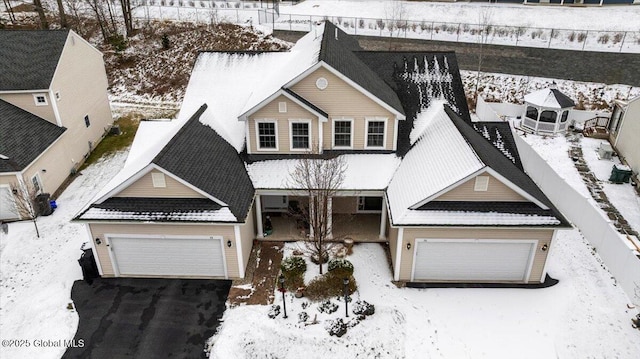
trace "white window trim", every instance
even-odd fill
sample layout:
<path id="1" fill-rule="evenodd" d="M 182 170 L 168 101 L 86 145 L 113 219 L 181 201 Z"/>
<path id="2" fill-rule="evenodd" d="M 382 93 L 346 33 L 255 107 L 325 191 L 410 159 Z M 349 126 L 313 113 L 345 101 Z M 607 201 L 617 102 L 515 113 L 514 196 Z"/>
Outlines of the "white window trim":
<path id="1" fill-rule="evenodd" d="M 355 119 L 351 118 L 337 117 L 339 118 L 332 118 L 332 130 L 331 137 L 332 149 L 353 149 L 354 143 L 354 131 L 355 133 L 354 124 L 354 120 Z M 336 121 L 343 122 L 350 122 L 351 124 L 350 142 L 350 146 L 336 146 L 335 143 L 335 125 Z"/>
<path id="2" fill-rule="evenodd" d="M 278 121 L 274 119 L 262 119 L 258 120 L 255 120 L 255 135 L 256 147 L 256 151 L 272 152 L 279 151 L 278 130 Z M 275 148 L 261 148 L 260 144 L 259 123 L 273 123 L 275 131 Z"/>
<path id="3" fill-rule="evenodd" d="M 312 123 L 310 119 L 289 119 L 289 143 L 290 151 L 310 151 L 312 144 Z M 293 148 L 293 138 L 292 127 L 294 123 L 306 123 L 308 127 L 308 148 Z"/>
<path id="4" fill-rule="evenodd" d="M 153 173 L 154 172 L 151 173 L 153 186 L 155 188 L 166 188 L 166 181 L 164 173 L 157 173 L 159 172 Z"/>
<path id="5" fill-rule="evenodd" d="M 287 111 L 287 102 L 283 101 L 279 101 L 281 102 L 278 102 L 278 112 L 281 113 L 286 113 Z"/>
<path id="6" fill-rule="evenodd" d="M 488 187 L 490 179 L 490 177 L 488 176 L 484 176 L 480 175 L 475 177 L 474 191 L 478 192 L 483 191 L 488 191 Z"/>
<path id="7" fill-rule="evenodd" d="M 31 185 L 33 186 L 34 181 L 32 180 L 35 178 L 38 184 L 39 188 L 36 192 L 36 194 L 39 194 L 44 192 L 43 184 L 40 177 L 38 173 L 35 173 L 31 178 Z M 35 186 L 34 189 L 35 191 Z"/>
<path id="8" fill-rule="evenodd" d="M 37 94 L 33 94 L 34 101 L 36 106 L 47 106 L 48 104 L 48 102 L 47 97 L 45 93 L 39 93 Z M 38 102 L 38 97 L 43 97 L 44 99 L 44 103 L 42 103 Z"/>
<path id="9" fill-rule="evenodd" d="M 388 121 L 387 123 L 388 118 L 384 117 L 365 117 L 365 123 L 364 148 L 367 149 L 379 150 L 383 150 L 387 149 L 387 129 Z M 383 146 L 368 146 L 369 124 L 371 122 L 384 122 L 383 135 Z"/>

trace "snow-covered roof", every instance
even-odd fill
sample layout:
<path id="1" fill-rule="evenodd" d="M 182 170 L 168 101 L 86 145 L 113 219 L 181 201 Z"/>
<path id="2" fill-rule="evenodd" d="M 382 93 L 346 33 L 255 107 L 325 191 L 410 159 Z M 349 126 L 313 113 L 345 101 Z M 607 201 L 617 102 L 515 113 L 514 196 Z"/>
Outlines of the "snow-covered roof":
<path id="1" fill-rule="evenodd" d="M 340 189 L 345 190 L 384 190 L 387 186 L 393 174 L 401 161 L 395 154 L 349 154 L 343 156 L 346 166 L 345 177 Z M 298 161 L 297 159 L 282 159 L 278 160 L 270 160 L 260 161 L 252 163 L 247 166 L 250 177 L 256 189 L 287 189 L 291 187 L 291 175 Z"/>
<path id="2" fill-rule="evenodd" d="M 553 85 L 551 87 L 533 92 L 528 94 L 524 96 L 525 102 L 538 106 L 542 107 L 560 109 L 574 107 L 575 105 L 574 101 L 567 96 L 561 92 Z"/>
<path id="3" fill-rule="evenodd" d="M 484 212 L 448 211 L 434 211 L 408 210 L 402 218 L 402 223 L 407 224 L 432 225 L 492 226 L 490 225 L 503 226 L 526 225 L 558 225 L 562 223 L 554 215 L 547 216 L 510 213 Z"/>
<path id="4" fill-rule="evenodd" d="M 203 222 L 233 222 L 237 221 L 236 217 L 232 214 L 228 207 L 224 207 L 217 210 L 210 210 L 190 212 L 176 211 L 178 212 L 150 212 L 128 211 L 121 211 L 99 208 L 90 208 L 79 216 L 78 219 L 83 220 L 112 220 L 157 222 L 168 221 Z"/>
<path id="5" fill-rule="evenodd" d="M 457 129 L 444 110 L 444 102 L 434 102 L 430 107 L 419 112 L 415 121 L 416 125 L 415 130 L 410 134 L 414 145 L 405 156 L 388 186 L 387 195 L 394 224 L 415 224 L 410 220 L 413 215 L 410 208 L 427 198 L 466 178 L 485 167 L 469 144 Z"/>

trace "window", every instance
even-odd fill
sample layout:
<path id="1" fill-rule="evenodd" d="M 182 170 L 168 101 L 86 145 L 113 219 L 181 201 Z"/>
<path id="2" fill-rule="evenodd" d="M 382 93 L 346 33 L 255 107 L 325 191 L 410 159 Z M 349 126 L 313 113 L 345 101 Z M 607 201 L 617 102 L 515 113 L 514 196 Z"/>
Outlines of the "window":
<path id="1" fill-rule="evenodd" d="M 290 124 L 290 130 L 291 138 L 290 136 L 291 146 L 291 150 L 310 150 L 310 122 L 295 122 L 291 121 Z"/>
<path id="2" fill-rule="evenodd" d="M 555 111 L 551 111 L 547 110 L 545 111 L 543 111 L 540 116 L 540 120 L 541 122 L 554 123 L 556 122 L 556 119 L 557 115 Z"/>
<path id="3" fill-rule="evenodd" d="M 537 108 L 530 106 L 528 106 L 526 110 L 526 117 L 531 119 L 536 120 L 538 119 L 538 112 Z"/>
<path id="4" fill-rule="evenodd" d="M 90 127 L 90 120 L 88 115 L 87 114 L 84 118 L 85 125 L 87 128 Z"/>
<path id="5" fill-rule="evenodd" d="M 42 187 L 40 179 L 38 173 L 31 178 L 31 179 L 33 186 L 34 189 L 36 193 L 40 193 L 42 191 Z"/>
<path id="6" fill-rule="evenodd" d="M 366 124 L 367 128 L 366 139 L 366 148 L 383 148 L 385 143 L 385 135 L 386 119 L 381 119 L 377 118 L 371 120 L 367 119 Z"/>
<path id="7" fill-rule="evenodd" d="M 333 147 L 340 148 L 352 148 L 352 130 L 353 120 L 334 120 L 333 125 L 334 134 L 333 141 Z"/>
<path id="8" fill-rule="evenodd" d="M 358 211 L 373 211 L 378 212 L 382 210 L 383 200 L 382 202 L 382 197 L 358 197 Z"/>
<path id="9" fill-rule="evenodd" d="M 487 191 L 488 189 L 489 180 L 489 176 L 477 176 L 475 179 L 474 191 Z"/>
<path id="10" fill-rule="evenodd" d="M 276 121 L 263 121 L 259 122 L 256 122 L 258 146 L 258 149 L 265 150 L 277 150 L 277 130 Z"/>
<path id="11" fill-rule="evenodd" d="M 166 183 L 164 174 L 162 173 L 152 173 L 152 179 L 153 187 L 158 188 L 162 188 L 166 187 Z"/>
<path id="12" fill-rule="evenodd" d="M 43 94 L 34 94 L 34 99 L 36 106 L 46 106 L 48 103 L 45 95 Z"/>
<path id="13" fill-rule="evenodd" d="M 568 118 L 568 113 L 570 112 L 566 111 L 563 111 L 561 118 L 561 123 L 565 123 L 566 122 Z"/>
<path id="14" fill-rule="evenodd" d="M 278 109 L 280 113 L 286 113 L 287 111 L 287 103 L 285 102 L 279 102 L 278 105 Z"/>

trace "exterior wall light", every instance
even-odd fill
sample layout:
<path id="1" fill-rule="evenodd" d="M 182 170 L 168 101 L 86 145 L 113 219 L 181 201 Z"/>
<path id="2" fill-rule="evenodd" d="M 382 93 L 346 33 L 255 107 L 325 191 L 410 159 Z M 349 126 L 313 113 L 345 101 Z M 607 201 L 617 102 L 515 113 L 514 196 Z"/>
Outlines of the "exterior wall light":
<path id="1" fill-rule="evenodd" d="M 410 242 L 408 242 L 406 246 L 407 250 L 410 250 L 412 246 Z"/>
<path id="2" fill-rule="evenodd" d="M 102 243 L 100 238 L 95 238 L 95 242 L 98 246 L 99 245 Z"/>
<path id="3" fill-rule="evenodd" d="M 543 250 L 543 252 L 548 250 L 549 247 L 547 243 L 546 243 L 542 245 L 541 250 L 542 252 Z"/>
<path id="4" fill-rule="evenodd" d="M 228 240 L 226 244 L 227 244 L 227 247 L 231 248 L 232 244 L 231 240 Z"/>

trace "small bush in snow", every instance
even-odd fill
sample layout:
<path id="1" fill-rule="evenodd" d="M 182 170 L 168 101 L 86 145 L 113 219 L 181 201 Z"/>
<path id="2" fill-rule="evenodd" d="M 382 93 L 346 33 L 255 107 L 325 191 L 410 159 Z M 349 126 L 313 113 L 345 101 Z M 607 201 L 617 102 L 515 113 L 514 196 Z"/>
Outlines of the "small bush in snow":
<path id="1" fill-rule="evenodd" d="M 284 259 L 281 263 L 281 269 L 285 277 L 290 276 L 295 276 L 303 274 L 307 269 L 305 260 L 301 257 L 295 256 L 291 256 L 293 257 L 288 257 Z"/>
<path id="2" fill-rule="evenodd" d="M 298 314 L 298 321 L 299 323 L 303 323 L 307 321 L 309 319 L 309 315 L 305 312 L 303 311 Z"/>
<path id="3" fill-rule="evenodd" d="M 309 307 L 310 303 L 307 301 L 305 301 L 301 303 L 302 310 L 303 309 L 307 309 Z"/>
<path id="4" fill-rule="evenodd" d="M 334 336 L 341 337 L 347 332 L 347 326 L 343 321 L 341 318 L 340 318 L 333 320 L 329 320 L 325 326 L 330 335 Z"/>
<path id="5" fill-rule="evenodd" d="M 358 301 L 353 304 L 353 313 L 357 315 L 362 315 L 369 316 L 374 314 L 375 312 L 375 306 L 365 301 Z"/>
<path id="6" fill-rule="evenodd" d="M 278 305 L 272 305 L 268 313 L 268 317 L 272 319 L 275 319 L 280 313 L 280 306 Z"/>
<path id="7" fill-rule="evenodd" d="M 353 274 L 354 268 L 353 264 L 349 261 L 345 259 L 340 258 L 331 259 L 328 263 L 328 269 L 331 274 L 337 277 L 342 278 L 349 278 Z"/>
<path id="8" fill-rule="evenodd" d="M 322 302 L 318 308 L 318 311 L 322 313 L 330 314 L 336 312 L 339 306 L 335 304 L 330 301 L 331 300 L 327 300 L 323 302 Z"/>

